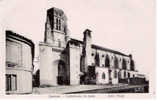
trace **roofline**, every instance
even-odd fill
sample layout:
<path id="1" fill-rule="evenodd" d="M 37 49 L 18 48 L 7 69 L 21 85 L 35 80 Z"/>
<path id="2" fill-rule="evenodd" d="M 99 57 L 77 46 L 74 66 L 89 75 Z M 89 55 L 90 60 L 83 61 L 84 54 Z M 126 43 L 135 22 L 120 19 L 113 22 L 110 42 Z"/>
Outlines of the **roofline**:
<path id="1" fill-rule="evenodd" d="M 101 50 L 106 51 L 117 54 L 128 57 L 130 57 L 130 55 L 127 55 L 118 51 L 117 51 L 107 48 L 93 44 L 92 43 L 91 48 L 93 48 Z M 69 38 L 73 41 L 75 41 L 80 43 L 83 44 L 83 41 L 72 38 Z"/>
<path id="2" fill-rule="evenodd" d="M 106 51 L 110 52 L 124 56 L 129 57 L 130 57 L 130 56 L 118 51 L 107 48 L 93 44 L 92 43 L 92 48 L 94 48 Z"/>

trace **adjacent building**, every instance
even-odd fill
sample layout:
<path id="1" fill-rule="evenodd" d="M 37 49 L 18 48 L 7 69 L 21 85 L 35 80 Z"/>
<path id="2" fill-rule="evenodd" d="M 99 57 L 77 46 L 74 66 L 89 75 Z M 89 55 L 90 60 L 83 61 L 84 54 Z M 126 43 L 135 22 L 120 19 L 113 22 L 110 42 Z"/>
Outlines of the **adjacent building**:
<path id="1" fill-rule="evenodd" d="M 17 93 L 15 94 L 22 93 L 31 93 L 32 91 L 32 74 L 33 68 L 34 50 L 34 43 L 30 40 L 22 36 L 11 31 L 6 31 L 6 93 L 8 94 L 12 93 L 11 94 Z"/>
<path id="2" fill-rule="evenodd" d="M 117 51 L 99 46 L 92 43 L 92 31 L 88 29 L 86 29 L 83 33 L 83 40 L 79 40 L 71 38 L 70 39 L 69 32 L 67 22 L 67 18 L 65 14 L 61 9 L 56 8 L 52 8 L 47 10 L 47 18 L 45 26 L 45 35 L 44 42 L 40 42 L 39 46 L 40 48 L 40 85 L 54 86 L 59 85 L 70 85 L 91 84 L 115 84 L 124 83 L 128 84 L 130 79 L 134 79 L 135 78 L 137 73 L 132 55 L 131 54 L 127 55 L 118 51 Z"/>

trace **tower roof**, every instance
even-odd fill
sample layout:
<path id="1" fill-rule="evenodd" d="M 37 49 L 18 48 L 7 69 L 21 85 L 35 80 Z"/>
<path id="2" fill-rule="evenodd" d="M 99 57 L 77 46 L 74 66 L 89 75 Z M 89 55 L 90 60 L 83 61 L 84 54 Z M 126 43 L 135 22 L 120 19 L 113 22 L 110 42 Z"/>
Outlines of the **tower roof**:
<path id="1" fill-rule="evenodd" d="M 63 10 L 55 7 L 53 7 L 47 10 L 47 14 L 51 16 L 54 15 L 60 16 L 61 17 L 65 19 L 66 21 L 67 19 L 67 18 Z"/>
<path id="2" fill-rule="evenodd" d="M 55 11 L 59 13 L 62 13 L 63 15 L 64 11 L 58 8 L 54 7 L 51 8 L 46 11 L 50 12 Z"/>

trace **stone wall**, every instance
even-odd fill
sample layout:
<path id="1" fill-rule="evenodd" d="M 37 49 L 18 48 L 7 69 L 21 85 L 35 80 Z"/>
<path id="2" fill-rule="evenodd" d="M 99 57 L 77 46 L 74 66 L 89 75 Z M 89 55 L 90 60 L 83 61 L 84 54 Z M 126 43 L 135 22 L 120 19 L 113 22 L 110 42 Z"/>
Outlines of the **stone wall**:
<path id="1" fill-rule="evenodd" d="M 70 85 L 79 85 L 80 83 L 80 63 L 81 55 L 81 51 L 79 46 L 75 46 L 74 44 L 70 44 L 69 47 L 69 60 L 70 64 L 69 62 L 70 66 L 69 65 L 70 69 Z"/>
<path id="2" fill-rule="evenodd" d="M 49 44 L 41 43 L 40 44 L 40 85 L 47 85 L 54 86 L 59 84 L 57 84 L 58 70 L 58 66 L 59 62 L 61 59 L 61 53 L 64 49 L 65 48 L 61 48 L 55 47 Z"/>

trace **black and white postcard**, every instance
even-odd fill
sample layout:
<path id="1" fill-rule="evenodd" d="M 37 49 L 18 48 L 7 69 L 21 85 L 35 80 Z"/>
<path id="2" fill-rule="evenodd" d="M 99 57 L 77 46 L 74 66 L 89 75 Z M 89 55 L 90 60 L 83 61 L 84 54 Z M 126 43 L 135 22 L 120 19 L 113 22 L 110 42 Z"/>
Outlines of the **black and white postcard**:
<path id="1" fill-rule="evenodd" d="M 39 97 L 46 96 L 51 98 L 56 97 L 64 97 L 69 98 L 76 97 L 81 98 L 85 97 L 92 98 L 107 98 L 112 97 L 117 98 L 121 97 L 130 98 L 151 98 L 155 96 L 155 77 L 156 79 L 155 72 L 156 68 L 155 61 L 155 0 L 0 0 L 0 50 L 1 48 L 0 57 L 0 82 L 1 86 L 0 89 L 2 96 L 19 96 L 23 95 L 29 97 L 35 96 Z"/>

